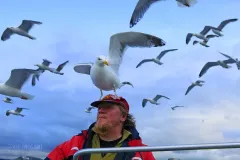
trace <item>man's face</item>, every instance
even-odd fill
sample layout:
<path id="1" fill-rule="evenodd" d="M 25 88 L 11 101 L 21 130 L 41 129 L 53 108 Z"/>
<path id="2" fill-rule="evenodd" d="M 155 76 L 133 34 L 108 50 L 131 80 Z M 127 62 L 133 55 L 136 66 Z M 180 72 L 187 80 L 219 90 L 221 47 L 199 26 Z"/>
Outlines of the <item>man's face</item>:
<path id="1" fill-rule="evenodd" d="M 103 103 L 99 105 L 98 108 L 97 120 L 96 125 L 101 128 L 102 127 L 107 127 L 107 128 L 111 127 L 111 128 L 116 126 L 120 124 L 120 123 L 125 121 L 126 117 L 125 115 L 124 117 L 118 105 L 111 103 Z"/>

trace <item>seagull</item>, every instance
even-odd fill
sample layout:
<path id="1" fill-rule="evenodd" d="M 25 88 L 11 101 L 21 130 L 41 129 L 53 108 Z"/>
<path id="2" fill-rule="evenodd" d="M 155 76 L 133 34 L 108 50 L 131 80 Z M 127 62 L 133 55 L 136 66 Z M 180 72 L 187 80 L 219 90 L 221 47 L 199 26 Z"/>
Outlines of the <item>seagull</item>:
<path id="1" fill-rule="evenodd" d="M 196 41 L 198 40 L 193 41 L 193 45 L 197 44 L 198 43 L 202 45 L 202 46 L 209 47 L 209 45 L 207 45 L 208 42 L 210 38 L 219 37 L 218 35 L 208 35 L 206 36 L 207 40 L 206 42 L 206 40 L 200 41 Z"/>
<path id="2" fill-rule="evenodd" d="M 147 11 L 153 4 L 157 2 L 162 2 L 166 0 L 139 0 L 135 7 L 130 20 L 130 28 L 132 28 L 134 26 L 142 19 L 144 15 Z M 182 4 L 181 8 L 183 6 L 187 6 L 189 7 L 196 3 L 196 0 L 176 0 L 178 5 L 180 6 L 180 2 Z"/>
<path id="3" fill-rule="evenodd" d="M 228 58 L 232 60 L 236 63 L 238 70 L 240 70 L 240 62 L 237 57 L 236 59 L 235 59 L 228 55 L 220 52 L 219 53 Z"/>
<path id="4" fill-rule="evenodd" d="M 204 36 L 211 30 L 209 29 L 214 29 L 219 30 L 217 28 L 210 26 L 205 26 L 203 30 L 199 33 L 188 33 L 186 37 L 186 43 L 187 45 L 190 41 L 192 37 L 193 36 L 194 36 L 205 41 L 208 41 L 208 38 Z"/>
<path id="5" fill-rule="evenodd" d="M 214 66 L 218 66 L 218 65 L 222 67 L 222 68 L 226 68 L 227 69 L 231 68 L 231 66 L 227 64 L 231 64 L 236 62 L 235 61 L 231 59 L 227 59 L 229 60 L 225 60 L 223 61 L 219 60 L 214 62 L 207 62 L 202 69 L 199 74 L 199 77 L 201 77 L 206 73 L 208 69 Z"/>
<path id="6" fill-rule="evenodd" d="M 175 106 L 170 108 L 173 110 L 175 110 L 175 108 L 181 107 L 185 107 L 183 106 Z"/>
<path id="7" fill-rule="evenodd" d="M 9 116 L 11 114 L 24 117 L 26 115 L 20 114 L 21 113 L 23 109 L 25 109 L 30 110 L 27 108 L 22 108 L 18 107 L 14 110 L 7 110 L 6 112 L 6 116 Z"/>
<path id="8" fill-rule="evenodd" d="M 29 20 L 22 20 L 22 22 L 20 26 L 16 27 L 10 27 L 6 28 L 2 34 L 1 39 L 3 41 L 5 41 L 9 39 L 13 34 L 17 34 L 21 36 L 23 36 L 29 38 L 33 40 L 37 39 L 36 38 L 30 35 L 29 36 L 29 32 L 33 26 L 33 25 L 38 24 L 38 25 L 42 24 L 42 22 Z"/>
<path id="9" fill-rule="evenodd" d="M 199 80 L 198 80 L 193 83 L 188 87 L 186 93 L 185 94 L 186 96 L 189 92 L 191 90 L 196 86 L 202 87 L 204 85 L 201 83 L 205 83 L 205 81 Z"/>
<path id="10" fill-rule="evenodd" d="M 167 97 L 162 95 L 156 95 L 153 99 L 145 98 L 142 100 L 142 105 L 143 109 L 146 105 L 146 104 L 148 101 L 152 104 L 158 105 L 161 104 L 157 102 L 159 99 L 163 97 L 164 98 L 169 99 L 171 99 Z"/>
<path id="11" fill-rule="evenodd" d="M 6 96 L 3 100 L 4 102 L 9 103 L 13 103 L 13 100 L 11 98 L 7 97 Z"/>
<path id="12" fill-rule="evenodd" d="M 95 108 L 96 107 L 89 107 L 84 111 L 87 113 L 91 113 L 91 110 Z"/>
<path id="13" fill-rule="evenodd" d="M 160 62 L 161 59 L 167 52 L 179 50 L 177 49 L 168 49 L 170 50 L 165 50 L 161 52 L 160 53 L 156 58 L 149 59 L 145 59 L 140 62 L 136 67 L 137 68 L 143 64 L 144 63 L 149 62 L 153 62 L 159 65 L 162 65 L 164 63 Z"/>
<path id="14" fill-rule="evenodd" d="M 223 28 L 228 24 L 232 22 L 235 22 L 239 20 L 236 18 L 233 19 L 228 19 L 221 22 L 217 28 L 217 31 L 216 29 L 212 29 L 213 33 L 217 34 L 219 36 L 223 36 L 222 31 Z"/>
<path id="15" fill-rule="evenodd" d="M 51 68 L 50 72 L 57 74 L 64 75 L 62 74 L 65 74 L 60 72 L 69 61 L 65 61 L 65 62 L 61 64 L 56 68 L 58 69 L 52 68 Z"/>
<path id="16" fill-rule="evenodd" d="M 176 0 L 179 7 L 190 7 L 196 4 L 197 2 L 197 0 Z"/>
<path id="17" fill-rule="evenodd" d="M 11 71 L 11 75 L 9 78 L 5 83 L 1 84 L 0 85 L 0 94 L 12 97 L 18 97 L 25 100 L 30 100 L 34 98 L 34 96 L 23 92 L 21 90 L 23 86 L 27 81 L 31 75 L 35 73 L 37 71 L 30 69 L 14 69 Z"/>
<path id="18" fill-rule="evenodd" d="M 100 98 L 100 100 L 103 95 L 103 90 L 106 91 L 114 90 L 115 96 L 116 94 L 116 89 L 119 89 L 122 84 L 120 81 L 119 76 L 119 69 L 122 62 L 122 59 L 128 47 L 146 47 L 144 48 L 157 47 L 163 46 L 167 43 L 161 39 L 155 36 L 149 34 L 138 32 L 121 32 L 123 33 L 118 33 L 111 36 L 110 40 L 109 51 L 108 56 L 106 57 L 102 55 L 97 57 L 97 58 L 94 63 L 84 63 L 76 64 L 74 67 L 74 71 L 78 73 L 90 75 L 92 81 L 95 86 L 100 89 L 101 94 Z"/>

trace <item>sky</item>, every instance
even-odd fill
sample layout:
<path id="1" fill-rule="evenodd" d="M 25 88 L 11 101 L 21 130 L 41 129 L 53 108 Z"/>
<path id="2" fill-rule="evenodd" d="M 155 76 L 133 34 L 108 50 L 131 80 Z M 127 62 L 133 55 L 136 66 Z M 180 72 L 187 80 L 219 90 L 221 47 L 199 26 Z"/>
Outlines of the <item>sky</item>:
<path id="1" fill-rule="evenodd" d="M 205 81 L 204 87 L 195 87 L 187 96 L 184 95 L 187 88 L 192 82 L 198 80 L 198 75 L 204 64 L 210 61 L 224 60 L 226 58 L 219 54 L 219 51 L 240 59 L 240 42 L 239 21 L 230 24 L 223 29 L 223 37 L 211 39 L 208 48 L 190 43 L 186 45 L 185 41 L 187 33 L 199 33 L 205 25 L 218 26 L 223 20 L 240 17 L 239 8 L 240 0 L 198 0 L 197 4 L 190 8 L 180 8 L 174 0 L 169 0 L 157 3 L 152 6 L 136 26 L 129 28 L 129 22 L 137 0 L 112 1 L 106 0 L 100 2 L 92 1 L 48 1 L 44 0 L 37 2 L 28 1 L 20 2 L 4 1 L 0 3 L 0 17 L 3 21 L 0 25 L 0 31 L 4 31 L 8 27 L 17 27 L 24 18 L 43 22 L 43 24 L 34 26 L 29 33 L 38 39 L 33 40 L 15 35 L 8 40 L 0 43 L 2 57 L 0 61 L 1 66 L 0 81 L 4 82 L 9 78 L 11 70 L 17 68 L 37 69 L 34 64 L 41 63 L 44 58 L 52 62 L 51 66 L 56 67 L 64 61 L 70 60 L 63 70 L 64 75 L 58 75 L 47 72 L 42 74 L 36 86 L 32 87 L 30 81 L 24 86 L 22 90 L 35 96 L 33 100 L 27 101 L 13 97 L 14 104 L 1 103 L 0 110 L 0 158 L 12 158 L 27 155 L 43 158 L 55 147 L 88 127 L 96 118 L 96 109 L 90 114 L 83 112 L 91 103 L 99 98 L 101 92 L 93 85 L 89 76 L 76 73 L 73 68 L 76 63 L 94 62 L 98 55 L 108 55 L 109 40 L 110 36 L 118 32 L 135 31 L 151 34 L 163 39 L 166 43 L 165 47 L 147 48 L 129 48 L 124 55 L 120 70 L 120 81 L 130 81 L 135 87 L 126 86 L 117 91 L 118 95 L 124 96 L 130 104 L 130 111 L 135 117 L 137 121 L 137 128 L 144 143 L 151 146 L 210 143 L 235 142 L 240 141 L 239 115 L 240 111 L 239 88 L 240 84 L 239 71 L 234 63 L 230 69 L 224 69 L 220 67 L 211 68 L 201 79 Z M 228 150 L 187 151 L 177 152 L 154 152 L 156 159 L 163 160 L 170 158 L 178 158 L 184 160 L 233 160 L 240 159 L 239 149 L 232 149 Z M 163 65 L 159 66 L 153 63 L 144 64 L 136 69 L 136 65 L 143 59 L 156 57 L 164 49 L 179 49 L 165 55 L 162 59 Z M 148 104 L 144 109 L 141 105 L 143 98 L 152 98 L 157 94 L 168 96 L 171 100 L 161 99 L 159 105 Z M 22 112 L 26 117 L 4 115 L 6 111 L 17 107 L 30 108 Z M 181 105 L 186 106 L 173 111 L 169 108 L 175 105 Z M 103 95 L 114 93 L 111 91 L 105 91 Z M 0 99 L 5 98 L 3 94 Z"/>

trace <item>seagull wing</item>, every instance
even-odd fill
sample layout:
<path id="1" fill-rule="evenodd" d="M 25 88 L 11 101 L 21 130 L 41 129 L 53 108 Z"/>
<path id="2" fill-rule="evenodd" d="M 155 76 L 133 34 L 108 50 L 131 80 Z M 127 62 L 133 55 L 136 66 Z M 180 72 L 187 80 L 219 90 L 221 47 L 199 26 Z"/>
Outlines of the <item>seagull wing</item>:
<path id="1" fill-rule="evenodd" d="M 233 18 L 235 19 L 231 19 L 225 20 L 223 21 L 219 24 L 218 29 L 222 31 L 223 28 L 229 23 L 234 22 L 238 20 L 237 18 Z"/>
<path id="2" fill-rule="evenodd" d="M 117 74 L 122 60 L 123 56 L 128 47 L 146 47 L 150 48 L 151 47 L 156 47 L 163 46 L 167 43 L 162 40 L 162 39 L 152 35 L 144 33 L 138 32 L 121 32 L 123 33 L 118 33 L 111 36 L 110 41 L 108 59 L 109 65 Z"/>
<path id="3" fill-rule="evenodd" d="M 170 50 L 165 50 L 160 53 L 156 58 L 160 60 L 165 54 L 169 52 L 179 50 L 177 49 L 168 49 Z"/>
<path id="4" fill-rule="evenodd" d="M 48 61 L 50 60 L 44 59 L 43 60 L 42 65 L 48 66 L 53 62 Z"/>
<path id="5" fill-rule="evenodd" d="M 202 80 L 198 80 L 195 82 L 200 83 L 204 83 L 206 82 Z"/>
<path id="6" fill-rule="evenodd" d="M 206 35 L 210 30 L 211 29 L 219 30 L 220 29 L 210 26 L 205 26 L 204 29 L 199 33 L 202 35 Z"/>
<path id="7" fill-rule="evenodd" d="M 26 83 L 30 76 L 30 75 L 35 73 L 36 72 L 35 70 L 27 69 L 13 69 L 11 72 L 11 76 L 9 78 L 5 83 L 5 85 L 21 90 L 22 86 Z"/>
<path id="8" fill-rule="evenodd" d="M 94 63 L 78 63 L 80 64 L 76 64 L 74 67 L 74 71 L 78 73 L 90 75 L 90 71 L 93 64 Z"/>
<path id="9" fill-rule="evenodd" d="M 65 61 L 65 62 L 59 65 L 56 70 L 60 72 L 63 68 L 69 61 Z"/>
<path id="10" fill-rule="evenodd" d="M 206 36 L 207 40 L 208 39 L 216 37 L 220 37 L 217 35 L 210 35 L 212 34 Z"/>
<path id="11" fill-rule="evenodd" d="M 8 97 L 6 97 L 6 100 L 11 101 L 12 99 Z"/>
<path id="12" fill-rule="evenodd" d="M 200 42 L 196 40 L 194 42 L 193 40 L 193 45 L 197 44 L 198 43 Z"/>
<path id="13" fill-rule="evenodd" d="M 186 43 L 187 45 L 190 41 L 193 35 L 192 33 L 188 33 L 186 37 Z"/>
<path id="14" fill-rule="evenodd" d="M 30 110 L 27 108 L 17 107 L 15 111 L 20 113 L 23 109 Z"/>
<path id="15" fill-rule="evenodd" d="M 13 32 L 10 28 L 6 28 L 2 34 L 1 39 L 3 41 L 5 41 L 9 39 L 13 33 Z"/>
<path id="16" fill-rule="evenodd" d="M 193 84 L 191 84 L 188 88 L 185 94 L 186 96 L 188 94 L 190 90 L 191 90 L 196 86 Z"/>
<path id="17" fill-rule="evenodd" d="M 137 68 L 143 64 L 144 63 L 148 62 L 152 62 L 154 60 L 150 59 L 145 59 L 141 61 L 136 67 Z"/>
<path id="18" fill-rule="evenodd" d="M 226 64 L 230 64 L 235 63 L 237 62 L 233 59 L 229 59 L 222 61 Z"/>
<path id="19" fill-rule="evenodd" d="M 143 108 L 147 105 L 145 104 L 149 101 L 147 99 L 143 99 L 142 102 L 142 106 Z"/>
<path id="20" fill-rule="evenodd" d="M 20 28 L 20 29 L 25 31 L 28 32 L 29 32 L 29 31 L 33 26 L 35 24 L 42 24 L 42 22 L 29 20 L 22 20 L 22 22 L 20 26 L 17 27 Z"/>
<path id="21" fill-rule="evenodd" d="M 221 52 L 218 52 L 227 58 L 231 59 L 235 61 L 232 57 L 228 55 Z"/>
<path id="22" fill-rule="evenodd" d="M 199 77 L 203 76 L 207 71 L 208 69 L 214 66 L 218 66 L 219 64 L 216 62 L 207 62 L 202 69 L 199 74 Z"/>
<path id="23" fill-rule="evenodd" d="M 139 0 L 132 14 L 130 22 L 130 28 L 131 28 L 135 25 L 142 19 L 144 15 L 153 3 L 160 1 L 162 0 Z"/>
<path id="24" fill-rule="evenodd" d="M 167 97 L 162 95 L 156 95 L 153 99 L 154 101 L 158 101 L 159 99 L 163 97 L 164 98 L 169 99 L 171 99 Z"/>

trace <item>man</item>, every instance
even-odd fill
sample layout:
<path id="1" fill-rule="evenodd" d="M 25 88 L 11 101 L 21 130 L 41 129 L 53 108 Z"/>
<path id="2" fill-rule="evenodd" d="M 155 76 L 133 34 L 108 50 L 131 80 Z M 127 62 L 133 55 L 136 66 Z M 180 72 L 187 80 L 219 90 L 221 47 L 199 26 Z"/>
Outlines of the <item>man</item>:
<path id="1" fill-rule="evenodd" d="M 129 105 L 127 101 L 122 97 L 118 97 L 110 94 L 106 96 L 101 100 L 91 103 L 91 106 L 98 108 L 97 121 L 91 125 L 88 130 L 84 130 L 79 134 L 74 136 L 69 140 L 57 146 L 53 151 L 49 153 L 45 160 L 62 160 L 66 159 L 71 160 L 74 154 L 79 150 L 85 148 L 93 148 L 116 147 L 122 147 L 147 146 L 143 144 L 138 132 L 135 127 L 136 127 L 134 118 L 129 112 Z M 97 153 L 86 155 L 80 156 L 79 160 L 130 160 L 138 158 L 144 160 L 156 160 L 151 152 L 127 152 L 123 153 L 115 153 L 97 154 Z"/>

